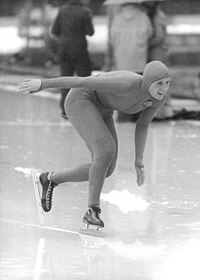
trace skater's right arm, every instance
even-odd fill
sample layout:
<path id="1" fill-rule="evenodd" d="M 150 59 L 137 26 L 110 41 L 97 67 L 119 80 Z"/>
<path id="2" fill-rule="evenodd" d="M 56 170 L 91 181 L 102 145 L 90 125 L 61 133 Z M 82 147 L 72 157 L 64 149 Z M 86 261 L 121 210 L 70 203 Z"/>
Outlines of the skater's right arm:
<path id="1" fill-rule="evenodd" d="M 68 88 L 66 89 L 75 88 L 84 88 L 97 90 L 104 91 L 113 91 L 116 95 L 120 95 L 124 92 L 130 89 L 137 79 L 134 75 L 127 72 L 111 72 L 95 76 L 82 77 L 74 76 L 69 76 L 47 79 L 37 79 L 25 80 L 19 84 L 18 91 L 24 93 L 30 94 L 35 92 L 49 88 Z"/>
<path id="2" fill-rule="evenodd" d="M 81 77 L 76 77 L 72 76 L 74 77 L 65 77 L 46 79 L 27 79 L 22 82 L 18 85 L 18 92 L 24 93 L 27 94 L 31 94 L 45 89 L 52 88 L 70 88 L 81 87 Z"/>

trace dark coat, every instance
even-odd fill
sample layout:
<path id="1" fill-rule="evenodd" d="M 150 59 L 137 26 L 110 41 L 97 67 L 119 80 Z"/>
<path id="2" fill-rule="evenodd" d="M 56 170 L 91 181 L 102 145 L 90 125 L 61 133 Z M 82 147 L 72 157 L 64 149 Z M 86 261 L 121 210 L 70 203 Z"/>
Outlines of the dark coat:
<path id="1" fill-rule="evenodd" d="M 94 33 L 94 29 L 90 9 L 87 8 L 79 3 L 72 3 L 64 6 L 60 9 L 56 18 L 52 26 L 51 33 L 55 36 L 59 38 L 60 44 L 65 45 L 68 49 L 81 48 L 87 48 L 87 44 L 86 35 L 92 36 Z"/>

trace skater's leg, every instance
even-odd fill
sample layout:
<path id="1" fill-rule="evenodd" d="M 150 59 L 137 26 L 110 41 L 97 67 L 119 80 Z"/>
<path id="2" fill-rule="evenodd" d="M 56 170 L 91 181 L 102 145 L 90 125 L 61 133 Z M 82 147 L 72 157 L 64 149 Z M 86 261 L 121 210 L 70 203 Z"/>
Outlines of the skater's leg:
<path id="1" fill-rule="evenodd" d="M 97 157 L 93 157 L 93 163 L 90 170 L 89 188 L 89 192 L 88 207 L 100 206 L 100 197 L 103 185 L 105 178 L 109 177 L 113 172 L 115 168 L 116 164 L 117 157 L 118 151 L 118 142 L 117 135 L 112 114 L 109 114 L 103 118 L 105 124 L 107 128 L 110 133 L 106 136 L 99 139 L 92 145 L 93 153 L 91 153 Z M 107 159 L 111 164 L 106 163 Z M 107 171 L 104 170 L 105 167 Z"/>
<path id="2" fill-rule="evenodd" d="M 92 148 L 94 156 L 89 175 L 89 192 L 88 205 L 89 207 L 100 206 L 100 196 L 105 179 L 107 176 L 108 171 L 112 161 L 114 158 L 116 152 L 116 148 L 115 143 L 111 135 L 109 136 L 105 136 L 101 138 L 96 140 L 92 145 Z"/>
<path id="3" fill-rule="evenodd" d="M 91 183 L 91 188 L 89 194 L 89 200 L 88 205 L 89 203 L 89 208 L 87 212 L 85 214 L 83 218 L 83 222 L 86 224 L 86 228 L 81 228 L 80 232 L 82 233 L 95 235 L 99 236 L 103 236 L 104 235 L 104 231 L 99 231 L 99 228 L 104 228 L 104 223 L 101 219 L 100 216 L 101 212 L 100 205 L 96 206 L 93 205 L 95 205 L 95 201 L 97 201 L 96 203 L 100 204 L 99 199 L 100 201 L 100 195 L 102 190 L 102 186 L 98 191 L 98 189 L 92 188 L 92 184 Z M 104 121 L 109 131 L 112 136 L 115 143 L 115 152 L 112 160 L 106 174 L 106 177 L 110 176 L 113 172 L 115 168 L 116 164 L 117 157 L 118 151 L 118 142 L 117 135 L 112 114 L 111 114 L 104 117 Z M 93 225 L 97 227 L 96 230 L 91 230 L 89 226 Z"/>
<path id="4" fill-rule="evenodd" d="M 77 182 L 89 180 L 89 196 L 88 203 L 89 207 L 100 206 L 100 196 L 105 178 L 113 172 L 115 166 L 117 154 L 117 138 L 112 116 L 103 118 L 97 107 L 88 99 L 80 98 L 84 95 L 81 95 L 77 102 L 69 102 L 67 108 L 68 115 L 73 125 L 88 147 L 91 153 L 92 158 L 92 162 L 78 167 L 74 169 L 62 172 L 53 172 L 50 177 L 51 182 L 57 185 L 58 184 L 66 182 Z M 79 91 L 75 93 L 78 95 Z"/>
<path id="5" fill-rule="evenodd" d="M 68 182 L 82 182 L 89 181 L 89 175 L 91 164 L 92 163 L 88 163 L 76 167 L 74 168 L 63 171 L 57 171 L 51 174 L 51 180 L 57 185 Z M 106 177 L 109 177 L 113 172 L 116 165 L 117 156 L 118 150 L 118 142 L 117 135 L 112 115 L 109 115 L 104 118 L 104 121 L 113 138 L 114 142 L 115 142 L 116 150 L 115 154 L 107 172 Z M 92 160 L 93 162 L 93 153 L 90 147 L 88 145 L 88 149 L 89 149 L 91 154 Z"/>
<path id="6" fill-rule="evenodd" d="M 99 110 L 84 93 L 83 91 L 79 90 L 75 90 L 68 95 L 66 103 L 66 109 L 68 113 L 68 116 L 72 124 L 86 144 L 88 146 L 92 156 L 92 162 L 89 171 L 89 199 L 88 203 L 89 207 L 94 206 L 99 206 L 100 196 L 102 189 L 103 184 L 108 172 L 111 163 L 116 156 L 116 144 L 111 133 L 106 124 L 102 115 Z"/>
<path id="7" fill-rule="evenodd" d="M 61 172 L 55 172 L 51 174 L 51 179 L 56 185 L 66 182 L 78 182 L 89 181 L 89 206 L 99 205 L 99 199 L 102 188 L 105 178 L 111 174 L 114 169 L 115 164 L 116 160 L 116 148 L 115 143 L 111 137 L 104 137 L 97 140 L 97 142 L 92 145 L 93 152 L 94 156 L 91 164 L 86 164 L 78 167 L 74 169 Z"/>
<path id="8" fill-rule="evenodd" d="M 110 176 L 114 169 L 116 161 L 116 146 L 114 141 L 112 137 L 107 137 L 107 136 L 97 140 L 92 146 L 93 156 L 92 163 L 87 164 L 76 167 L 75 169 L 52 173 L 51 180 L 57 185 L 62 183 L 69 182 L 78 182 L 89 181 L 89 206 L 99 205 L 99 199 L 103 184 L 106 177 Z"/>
<path id="9" fill-rule="evenodd" d="M 51 180 L 58 185 L 63 183 L 70 182 L 84 182 L 89 180 L 89 172 L 91 165 L 91 163 L 87 163 L 89 164 L 84 164 L 76 167 L 72 169 L 70 169 L 63 171 L 59 171 L 53 172 L 51 176 Z"/>
<path id="10" fill-rule="evenodd" d="M 116 166 L 116 164 L 118 153 L 118 139 L 116 130 L 113 118 L 113 114 L 111 114 L 107 115 L 104 119 L 104 121 L 106 125 L 112 136 L 115 143 L 116 150 L 112 161 L 109 167 L 106 177 L 109 177 L 113 172 Z"/>

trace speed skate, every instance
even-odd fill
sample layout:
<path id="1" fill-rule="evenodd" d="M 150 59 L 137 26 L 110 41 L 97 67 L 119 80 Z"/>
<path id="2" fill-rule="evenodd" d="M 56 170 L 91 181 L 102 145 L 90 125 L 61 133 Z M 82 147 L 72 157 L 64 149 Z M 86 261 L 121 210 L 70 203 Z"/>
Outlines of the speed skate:
<path id="1" fill-rule="evenodd" d="M 101 209 L 97 206 L 93 206 L 95 207 L 90 207 L 85 214 L 83 218 L 84 228 L 83 226 L 80 230 L 80 233 L 85 234 L 97 236 L 104 236 L 104 223 L 101 219 L 100 217 Z"/>
<path id="2" fill-rule="evenodd" d="M 101 227 L 94 225 L 84 223 L 86 224 L 82 225 L 84 226 L 80 228 L 80 234 L 84 234 L 91 235 L 95 236 L 102 237 L 105 235 L 105 232 L 103 227 Z"/>
<path id="3" fill-rule="evenodd" d="M 44 218 L 44 214 L 41 201 L 41 194 L 39 178 L 38 173 L 36 170 L 32 169 L 31 168 L 32 179 L 33 181 L 34 191 L 37 207 L 39 217 L 40 225 L 43 226 L 44 226 L 45 222 Z"/>

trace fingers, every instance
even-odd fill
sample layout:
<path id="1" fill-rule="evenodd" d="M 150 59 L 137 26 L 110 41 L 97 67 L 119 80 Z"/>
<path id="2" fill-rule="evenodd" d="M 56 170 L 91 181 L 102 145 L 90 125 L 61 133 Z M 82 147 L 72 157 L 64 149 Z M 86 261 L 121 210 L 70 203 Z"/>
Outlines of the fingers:
<path id="1" fill-rule="evenodd" d="M 140 177 L 137 181 L 137 184 L 140 188 L 143 184 L 144 186 L 144 180 L 145 182 L 144 177 Z"/>
<path id="2" fill-rule="evenodd" d="M 17 91 L 20 93 L 28 94 L 32 93 L 29 91 L 31 91 L 30 80 L 26 79 L 28 80 L 25 80 L 18 85 L 18 87 Z"/>
<path id="3" fill-rule="evenodd" d="M 23 82 L 19 84 L 18 88 L 18 92 L 27 94 L 31 94 L 40 90 L 41 86 L 41 79 L 27 79 L 23 81 Z"/>
<path id="4" fill-rule="evenodd" d="M 139 187 L 143 185 L 145 181 L 145 173 L 144 168 L 136 167 L 137 177 L 137 184 Z"/>

